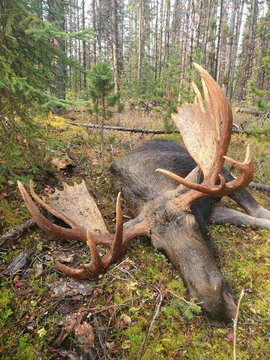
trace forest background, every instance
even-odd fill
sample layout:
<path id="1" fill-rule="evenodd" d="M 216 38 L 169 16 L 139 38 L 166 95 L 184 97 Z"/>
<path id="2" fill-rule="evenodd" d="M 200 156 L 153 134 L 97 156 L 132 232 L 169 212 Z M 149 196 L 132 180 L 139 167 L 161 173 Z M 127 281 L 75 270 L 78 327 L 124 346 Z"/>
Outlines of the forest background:
<path id="1" fill-rule="evenodd" d="M 173 1 L 157 0 L 153 1 L 95 0 L 31 0 L 3 0 L 0 6 L 1 10 L 0 23 L 1 30 L 0 65 L 0 122 L 2 130 L 0 137 L 1 150 L 3 154 L 1 164 L 1 173 L 3 177 L 14 176 L 15 159 L 19 160 L 23 150 L 30 170 L 35 171 L 35 160 L 31 153 L 35 153 L 43 146 L 35 140 L 42 137 L 42 132 L 33 117 L 72 106 L 85 106 L 92 115 L 98 110 L 99 99 L 94 103 L 90 80 L 98 74 L 93 74 L 93 66 L 106 63 L 109 70 L 103 69 L 99 75 L 113 77 L 114 91 L 117 96 L 114 100 L 114 104 L 118 103 L 118 111 L 126 104 L 132 106 L 143 105 L 161 117 L 166 131 L 174 130 L 170 120 L 170 114 L 185 101 L 192 100 L 191 80 L 196 80 L 191 63 L 195 61 L 205 67 L 223 89 L 229 100 L 239 103 L 255 103 L 264 110 L 268 110 L 270 53 L 269 40 L 270 14 L 268 1 L 224 0 Z M 121 95 L 121 107 L 119 100 Z"/>
<path id="2" fill-rule="evenodd" d="M 181 144 L 181 137 L 173 132 L 170 114 L 185 101 L 193 101 L 191 81 L 201 86 L 192 66 L 194 61 L 203 66 L 217 81 L 233 106 L 234 120 L 240 133 L 233 134 L 228 156 L 239 159 L 243 158 L 243 146 L 248 140 L 254 153 L 254 181 L 269 185 L 270 173 L 269 79 L 270 57 L 270 2 L 254 0 L 174 0 L 137 1 L 118 0 L 0 0 L 0 269 L 1 275 L 0 290 L 0 355 L 4 359 L 44 359 L 79 358 L 84 350 L 91 358 L 120 359 L 231 359 L 234 336 L 231 323 L 226 329 L 216 329 L 209 324 L 195 303 L 187 300 L 186 289 L 178 273 L 163 255 L 154 250 L 146 237 L 134 242 L 121 262 L 93 281 L 78 283 L 65 278 L 52 265 L 49 255 L 61 251 L 74 267 L 89 262 L 89 252 L 83 244 L 55 239 L 38 229 L 28 230 L 35 226 L 20 195 L 16 182 L 19 178 L 25 185 L 32 179 L 37 193 L 50 194 L 64 181 L 70 184 L 84 179 L 103 216 L 110 231 L 114 232 L 116 191 L 108 170 L 110 165 L 144 140 L 150 139 L 152 135 L 94 130 L 82 125 L 101 124 L 159 130 L 164 128 L 166 134 L 161 137 Z M 211 225 L 209 231 L 217 247 L 223 273 L 238 295 L 244 288 L 237 338 L 237 359 L 268 359 L 270 350 L 269 231 Z M 261 117 L 235 114 L 234 105 L 259 108 L 264 111 Z M 269 194 L 253 190 L 252 194 L 260 204 L 269 209 Z M 53 166 L 55 158 L 66 161 L 70 167 L 61 171 Z M 78 334 L 83 326 L 88 333 L 86 345 L 79 344 Z M 131 219 L 132 213 L 123 200 L 124 219 Z M 87 294 L 74 291 L 74 286 L 86 288 Z M 151 330 L 156 309 L 160 311 Z M 72 291 L 63 291 L 59 284 L 67 290 L 73 285 Z M 224 205 L 233 206 L 227 198 Z M 72 126 L 75 120 L 80 126 Z M 27 230 L 22 234 L 23 225 Z"/>

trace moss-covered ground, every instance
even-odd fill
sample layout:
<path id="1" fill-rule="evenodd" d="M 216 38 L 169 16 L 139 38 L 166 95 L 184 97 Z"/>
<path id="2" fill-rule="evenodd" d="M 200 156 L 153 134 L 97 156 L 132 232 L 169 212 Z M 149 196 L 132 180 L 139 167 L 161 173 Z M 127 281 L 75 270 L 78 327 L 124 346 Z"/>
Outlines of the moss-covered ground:
<path id="1" fill-rule="evenodd" d="M 233 324 L 221 329 L 213 327 L 194 302 L 187 297 L 185 287 L 179 275 L 163 254 L 156 251 L 147 238 L 140 238 L 133 241 L 126 252 L 116 264 L 111 265 L 105 274 L 82 282 L 93 286 L 90 295 L 73 294 L 53 296 L 54 287 L 60 282 L 72 281 L 54 269 L 49 257 L 55 250 L 75 255 L 72 265 L 78 267 L 80 263 L 89 261 L 89 253 L 85 244 L 53 238 L 36 228 L 26 231 L 23 235 L 4 241 L 0 244 L 1 272 L 5 270 L 12 260 L 20 253 L 28 250 L 30 254 L 27 266 L 12 276 L 2 274 L 0 286 L 0 356 L 4 359 L 73 359 L 79 358 L 79 348 L 84 350 L 84 356 L 92 348 L 90 359 L 194 359 L 233 359 Z M 270 231 L 236 227 L 231 225 L 225 226 L 209 225 L 209 231 L 218 249 L 218 262 L 226 279 L 230 283 L 238 298 L 243 288 L 246 292 L 241 303 L 241 317 L 238 322 L 236 351 L 238 359 L 269 359 L 270 349 Z M 64 154 L 67 144 L 71 144 L 70 155 L 77 166 L 72 173 L 57 172 L 50 163 L 51 157 L 46 157 L 44 170 L 30 175 L 36 186 L 37 193 L 42 194 L 44 188 L 54 187 L 65 181 L 70 184 L 84 179 L 91 194 L 96 201 L 110 230 L 114 231 L 116 189 L 108 170 L 110 165 L 137 144 L 152 137 L 147 135 L 105 131 L 105 171 L 101 175 L 100 131 L 71 126 L 65 117 L 51 115 L 43 122 L 44 132 L 59 142 L 59 148 L 55 148 L 56 155 Z M 255 159 L 255 180 L 267 184 L 270 179 L 270 148 L 269 137 L 233 135 L 229 156 L 243 160 L 246 141 L 251 143 Z M 0 222 L 3 233 L 30 217 L 13 179 L 2 187 L 0 197 Z M 160 128 L 161 124 L 155 118 L 135 111 L 126 111 L 110 120 L 110 124 L 133 127 Z M 90 345 L 79 344 L 74 329 L 70 324 L 70 316 L 81 323 L 86 322 L 92 326 L 93 340 Z M 259 203 L 270 210 L 269 195 L 252 190 L 252 194 Z M 77 114 L 77 121 L 88 122 L 86 113 Z M 179 135 L 160 136 L 180 143 Z M 131 213 L 124 207 L 124 220 L 130 219 Z M 232 202 L 225 199 L 224 204 L 234 206 Z M 25 184 L 30 179 L 26 175 Z"/>

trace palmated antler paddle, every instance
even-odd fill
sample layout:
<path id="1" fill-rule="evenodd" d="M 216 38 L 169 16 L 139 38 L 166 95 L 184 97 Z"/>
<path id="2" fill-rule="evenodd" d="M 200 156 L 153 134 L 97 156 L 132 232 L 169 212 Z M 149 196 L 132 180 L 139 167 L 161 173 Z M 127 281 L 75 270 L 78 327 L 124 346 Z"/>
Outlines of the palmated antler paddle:
<path id="1" fill-rule="evenodd" d="M 50 199 L 46 201 L 39 198 L 34 191 L 32 183 L 29 184 L 30 192 L 35 201 L 53 215 L 66 223 L 70 227 L 68 228 L 54 224 L 50 221 L 41 213 L 20 181 L 17 182 L 22 195 L 30 213 L 40 228 L 54 235 L 69 239 L 87 242 L 92 256 L 90 263 L 81 265 L 80 269 L 75 269 L 67 266 L 53 259 L 54 265 L 65 274 L 76 278 L 85 279 L 91 276 L 95 276 L 102 272 L 112 263 L 125 252 L 128 242 L 137 236 L 147 235 L 149 231 L 148 222 L 149 221 L 145 220 L 123 231 L 123 222 L 121 206 L 120 193 L 118 194 L 116 206 L 116 230 L 114 235 L 110 234 L 107 229 L 104 220 L 93 199 L 87 190 L 84 181 L 80 184 L 74 184 L 74 186 L 69 186 L 64 183 L 64 191 L 56 190 L 54 194 L 50 195 Z M 111 244 L 111 250 L 101 258 L 95 244 Z"/>
<path id="2" fill-rule="evenodd" d="M 250 151 L 249 144 L 247 147 L 246 158 L 243 163 L 238 162 L 226 156 L 230 141 L 232 130 L 232 120 L 233 120 L 231 108 L 223 92 L 213 78 L 198 64 L 193 64 L 201 75 L 204 94 L 205 107 L 203 101 L 202 96 L 196 85 L 192 84 L 196 94 L 194 104 L 187 104 L 186 102 L 182 108 L 177 108 L 178 114 L 172 117 L 182 136 L 185 144 L 190 154 L 203 172 L 204 178 L 203 182 L 200 184 L 192 182 L 168 171 L 161 169 L 155 170 L 161 172 L 192 190 L 176 198 L 174 202 L 184 209 L 189 209 L 192 203 L 199 198 L 204 196 L 219 197 L 230 194 L 246 187 L 252 181 L 253 175 L 253 163 Z M 225 159 L 233 165 L 239 171 L 240 175 L 232 181 L 226 183 L 224 178 L 220 175 L 223 165 Z M 215 185 L 219 176 L 220 180 L 220 185 Z"/>

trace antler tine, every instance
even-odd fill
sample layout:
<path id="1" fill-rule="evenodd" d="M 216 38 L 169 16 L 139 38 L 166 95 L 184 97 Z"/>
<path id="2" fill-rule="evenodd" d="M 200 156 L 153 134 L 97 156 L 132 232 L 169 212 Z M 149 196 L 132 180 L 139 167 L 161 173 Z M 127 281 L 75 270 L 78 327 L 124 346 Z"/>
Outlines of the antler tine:
<path id="1" fill-rule="evenodd" d="M 119 256 L 119 253 L 120 251 L 121 253 L 123 244 L 122 245 L 123 237 L 123 218 L 121 206 L 121 193 L 119 192 L 117 197 L 116 210 L 116 224 L 115 241 L 113 242 L 111 251 L 112 261 Z"/>
<path id="2" fill-rule="evenodd" d="M 204 180 L 202 184 L 198 184 L 182 178 L 166 170 L 158 169 L 156 171 L 161 172 L 177 181 L 181 184 L 191 189 L 189 192 L 177 197 L 174 201 L 180 206 L 185 209 L 189 209 L 192 203 L 197 199 L 205 196 L 220 197 L 245 188 L 252 179 L 253 175 L 253 163 L 251 157 L 249 146 L 248 145 L 246 160 L 242 163 L 236 161 L 225 156 L 229 146 L 232 129 L 232 113 L 230 105 L 223 92 L 213 78 L 199 64 L 194 64 L 195 68 L 201 73 L 206 109 L 204 106 L 201 93 L 195 84 L 192 85 L 196 94 L 193 105 L 185 104 L 182 109 L 178 108 L 178 115 L 171 115 L 182 135 L 187 148 L 190 154 L 200 167 L 204 175 Z M 224 179 L 220 174 L 225 159 L 235 166 L 239 170 L 240 174 L 238 178 L 226 184 Z M 220 185 L 215 186 L 218 176 L 220 179 Z"/>
<path id="3" fill-rule="evenodd" d="M 244 188 L 253 180 L 254 167 L 254 163 L 252 157 L 250 149 L 250 145 L 248 143 L 246 151 L 246 156 L 245 161 L 241 163 L 234 160 L 226 156 L 223 157 L 230 163 L 239 171 L 240 175 L 235 179 L 227 183 L 225 188 L 224 190 L 225 194 L 221 196 L 228 195 Z"/>
<path id="4" fill-rule="evenodd" d="M 227 183 L 226 182 L 222 175 L 219 174 L 220 182 L 218 186 L 208 184 L 203 182 L 202 184 L 195 183 L 188 180 L 168 171 L 161 169 L 156 169 L 157 172 L 161 172 L 170 177 L 181 184 L 191 189 L 201 193 L 205 196 L 220 197 L 231 194 L 244 188 L 252 181 L 253 177 L 253 172 L 254 168 L 249 143 L 246 152 L 246 157 L 244 162 L 239 162 L 226 156 L 223 157 L 234 166 L 241 174 L 235 179 Z M 199 194 L 196 195 L 199 197 Z M 185 195 L 181 196 L 184 197 Z"/>
<path id="5" fill-rule="evenodd" d="M 226 182 L 222 175 L 218 175 L 220 179 L 220 184 L 216 186 L 205 184 L 204 183 L 200 184 L 192 182 L 173 173 L 169 171 L 161 169 L 157 169 L 154 171 L 159 172 L 160 172 L 170 177 L 181 184 L 191 189 L 208 194 L 212 196 L 217 196 L 218 198 L 226 185 Z"/>
<path id="6" fill-rule="evenodd" d="M 95 276 L 101 273 L 112 263 L 120 256 L 124 253 L 126 247 L 123 243 L 123 220 L 121 206 L 121 193 L 119 193 L 117 198 L 116 209 L 116 228 L 115 237 L 111 247 L 110 251 L 101 258 L 96 247 L 92 238 L 90 235 L 89 231 L 87 231 L 87 243 L 89 247 L 92 257 L 90 264 L 81 264 L 79 269 L 75 269 L 64 265 L 58 261 L 53 260 L 54 265 L 60 270 L 67 275 L 70 276 L 81 279 L 85 279 L 91 276 Z"/>
<path id="7" fill-rule="evenodd" d="M 59 261 L 52 258 L 52 262 L 54 266 L 65 274 L 72 277 L 82 279 L 86 279 L 90 277 L 91 276 L 95 276 L 103 272 L 105 268 L 105 266 L 102 259 L 99 254 L 96 246 L 88 230 L 87 232 L 87 243 L 90 250 L 91 256 L 92 256 L 91 261 L 89 264 L 82 264 L 80 265 L 81 269 L 76 269 L 65 265 L 60 262 Z"/>

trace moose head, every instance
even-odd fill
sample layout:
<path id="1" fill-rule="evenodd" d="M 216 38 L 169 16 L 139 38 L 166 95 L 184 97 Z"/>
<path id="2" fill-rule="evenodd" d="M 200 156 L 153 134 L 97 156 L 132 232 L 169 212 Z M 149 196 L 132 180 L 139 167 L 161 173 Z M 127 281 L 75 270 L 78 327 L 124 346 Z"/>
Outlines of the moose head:
<path id="1" fill-rule="evenodd" d="M 171 262 L 180 272 L 187 286 L 190 296 L 196 300 L 209 317 L 220 319 L 225 322 L 235 317 L 236 307 L 232 290 L 223 277 L 205 241 L 200 225 L 199 217 L 206 218 L 204 212 L 210 213 L 216 199 L 229 195 L 246 187 L 253 178 L 253 164 L 249 148 L 247 146 L 246 160 L 241 163 L 226 156 L 230 141 L 232 129 L 232 111 L 222 91 L 211 76 L 201 66 L 194 64 L 202 77 L 204 99 L 194 83 L 193 86 L 196 96 L 193 104 L 186 104 L 177 110 L 179 114 L 171 116 L 181 133 L 189 153 L 198 166 L 184 178 L 167 170 L 154 168 L 155 162 L 152 153 L 132 153 L 133 158 L 127 156 L 113 167 L 113 173 L 118 173 L 125 196 L 141 198 L 135 204 L 137 217 L 123 226 L 120 193 L 118 195 L 116 206 L 116 227 L 115 234 L 110 234 L 96 205 L 86 188 L 84 182 L 70 186 L 64 183 L 64 190 L 55 192 L 48 200 L 40 199 L 35 193 L 30 182 L 30 192 L 34 200 L 53 215 L 66 223 L 67 227 L 58 226 L 49 221 L 39 210 L 22 184 L 18 182 L 21 193 L 32 216 L 40 228 L 56 236 L 87 242 L 92 256 L 90 264 L 82 264 L 78 270 L 53 260 L 54 265 L 67 275 L 82 279 L 97 275 L 103 272 L 124 253 L 130 240 L 138 236 L 145 235 L 150 237 L 153 245 L 166 253 Z M 239 171 L 239 176 L 226 183 L 221 173 L 225 159 Z M 95 244 L 111 244 L 111 250 L 101 258 Z M 159 159 L 157 151 L 154 156 Z M 151 166 L 145 166 L 148 162 Z M 166 158 L 162 161 L 166 163 Z"/>

